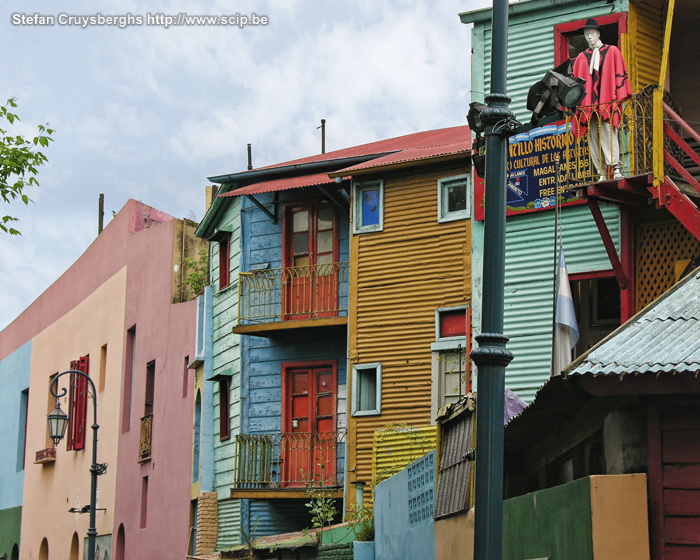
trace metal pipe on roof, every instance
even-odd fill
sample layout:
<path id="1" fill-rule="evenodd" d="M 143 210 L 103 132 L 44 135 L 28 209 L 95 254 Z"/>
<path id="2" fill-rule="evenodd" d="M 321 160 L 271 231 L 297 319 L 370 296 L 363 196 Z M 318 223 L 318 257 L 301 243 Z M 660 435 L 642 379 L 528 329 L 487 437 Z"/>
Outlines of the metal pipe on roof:
<path id="1" fill-rule="evenodd" d="M 248 161 L 247 168 L 249 171 L 253 169 L 252 162 L 252 147 L 250 143 L 248 143 L 247 146 L 247 153 Z"/>

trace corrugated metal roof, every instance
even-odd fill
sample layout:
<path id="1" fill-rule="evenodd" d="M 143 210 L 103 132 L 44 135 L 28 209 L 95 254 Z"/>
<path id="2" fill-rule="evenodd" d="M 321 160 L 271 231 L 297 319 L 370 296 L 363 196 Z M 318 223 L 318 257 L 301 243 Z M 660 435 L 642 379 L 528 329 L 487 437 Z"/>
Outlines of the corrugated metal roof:
<path id="1" fill-rule="evenodd" d="M 400 151 L 374 159 L 331 173 L 332 176 L 338 176 L 351 175 L 358 171 L 379 168 L 396 165 L 396 164 L 436 158 L 468 152 L 471 144 L 468 127 L 461 127 L 465 129 L 460 140 L 449 144 L 433 145 L 403 149 Z"/>
<path id="2" fill-rule="evenodd" d="M 653 373 L 670 372 L 680 373 L 700 371 L 700 268 L 696 270 L 592 348 L 563 371 L 564 375 Z"/>
<path id="3" fill-rule="evenodd" d="M 222 193 L 218 197 L 228 197 L 258 193 L 271 192 L 317 185 L 332 184 L 336 181 L 332 177 L 350 175 L 359 170 L 383 167 L 403 162 L 426 160 L 451 155 L 468 152 L 472 143 L 467 125 L 451 128 L 428 131 L 310 157 L 265 168 L 257 168 L 249 173 L 258 172 L 263 169 L 288 168 L 292 169 L 296 166 L 317 161 L 337 162 L 366 153 L 369 159 L 373 153 L 378 157 L 357 164 L 355 159 L 353 164 L 339 170 L 333 169 L 319 173 L 278 178 L 251 184 L 232 191 Z M 245 181 L 246 171 L 236 175 L 237 179 Z"/>
<path id="4" fill-rule="evenodd" d="M 237 173 L 231 176 L 225 175 L 208 178 L 214 182 L 227 182 L 234 179 L 244 181 L 247 173 L 253 174 L 265 170 L 273 170 L 280 167 L 290 167 L 319 162 L 331 161 L 351 157 L 361 156 L 384 155 L 389 152 L 452 144 L 466 139 L 470 148 L 470 137 L 468 125 L 458 126 L 415 133 L 343 149 L 280 163 L 268 166 L 259 167 L 247 172 Z"/>
<path id="5" fill-rule="evenodd" d="M 332 184 L 336 181 L 330 178 L 327 173 L 318 173 L 316 174 L 265 181 L 246 186 L 239 189 L 221 194 L 220 197 L 230 197 L 258 193 L 271 192 L 317 185 Z"/>

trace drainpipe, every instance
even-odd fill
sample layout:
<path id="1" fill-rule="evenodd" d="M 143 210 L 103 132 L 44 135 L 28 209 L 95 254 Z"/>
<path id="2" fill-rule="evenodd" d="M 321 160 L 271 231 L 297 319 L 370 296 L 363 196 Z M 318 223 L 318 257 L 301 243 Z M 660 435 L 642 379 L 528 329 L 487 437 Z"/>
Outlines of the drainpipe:
<path id="1" fill-rule="evenodd" d="M 505 239 L 506 165 L 508 144 L 507 135 L 515 120 L 514 115 L 508 108 L 510 99 L 506 94 L 507 41 L 508 21 L 508 0 L 494 0 L 492 15 L 491 93 L 485 98 L 488 106 L 480 115 L 485 125 L 486 150 L 485 181 L 484 263 L 482 301 L 483 306 L 481 334 L 475 337 L 480 346 L 470 354 L 478 368 L 477 387 L 477 426 L 475 480 L 474 560 L 494 560 L 502 558 L 504 413 L 505 368 L 514 356 L 505 347 L 508 338 L 503 333 L 505 261 Z"/>

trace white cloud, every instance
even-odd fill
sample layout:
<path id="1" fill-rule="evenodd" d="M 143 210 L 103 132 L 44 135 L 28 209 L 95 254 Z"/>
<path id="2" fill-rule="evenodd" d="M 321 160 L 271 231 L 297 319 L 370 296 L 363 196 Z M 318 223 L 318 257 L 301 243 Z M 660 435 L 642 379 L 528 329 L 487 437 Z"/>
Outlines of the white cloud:
<path id="1" fill-rule="evenodd" d="M 46 151 L 51 163 L 40 170 L 40 187 L 31 194 L 37 204 L 18 209 L 22 238 L 0 238 L 1 270 L 7 288 L 0 297 L 0 328 L 5 325 L 77 258 L 95 236 L 98 193 L 106 193 L 107 218 L 129 198 L 141 200 L 175 216 L 202 215 L 203 189 L 208 176 L 239 171 L 246 167 L 246 143 L 253 143 L 254 165 L 263 166 L 320 152 L 320 118 L 327 118 L 327 149 L 332 150 L 412 132 L 464 123 L 469 74 L 469 28 L 459 23 L 458 12 L 490 5 L 489 0 L 469 0 L 435 3 L 424 0 L 392 0 L 386 3 L 367 0 L 288 0 L 190 1 L 185 10 L 190 14 L 263 14 L 269 17 L 268 26 L 165 28 L 145 25 L 123 29 L 111 28 L 23 27 L 10 25 L 9 12 L 56 13 L 61 11 L 52 0 L 34 0 L 30 9 L 24 0 L 9 0 L 0 21 L 0 50 L 13 53 L 0 76 L 0 90 L 19 97 L 22 121 L 32 126 L 49 121 L 56 129 L 55 143 Z M 148 2 L 102 0 L 91 2 L 77 0 L 70 5 L 71 14 L 135 14 L 180 12 L 165 0 Z"/>

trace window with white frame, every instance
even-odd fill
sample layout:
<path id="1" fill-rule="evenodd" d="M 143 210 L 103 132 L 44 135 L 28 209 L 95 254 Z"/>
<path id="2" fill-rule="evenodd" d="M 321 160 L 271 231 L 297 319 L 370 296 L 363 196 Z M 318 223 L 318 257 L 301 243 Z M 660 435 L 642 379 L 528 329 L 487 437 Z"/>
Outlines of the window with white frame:
<path id="1" fill-rule="evenodd" d="M 383 181 L 378 180 L 354 184 L 354 202 L 353 233 L 363 233 L 383 230 Z"/>
<path id="2" fill-rule="evenodd" d="M 431 414 L 434 419 L 438 410 L 447 404 L 456 402 L 470 390 L 470 369 L 469 354 L 470 310 L 469 306 L 459 306 L 436 310 L 436 341 L 431 345 L 432 359 Z"/>
<path id="3" fill-rule="evenodd" d="M 352 416 L 377 415 L 381 413 L 381 374 L 382 368 L 381 363 L 370 363 L 368 364 L 354 365 L 352 375 Z"/>
<path id="4" fill-rule="evenodd" d="M 468 175 L 459 175 L 438 180 L 438 222 L 445 222 L 468 218 L 470 214 L 470 206 L 468 188 Z"/>

